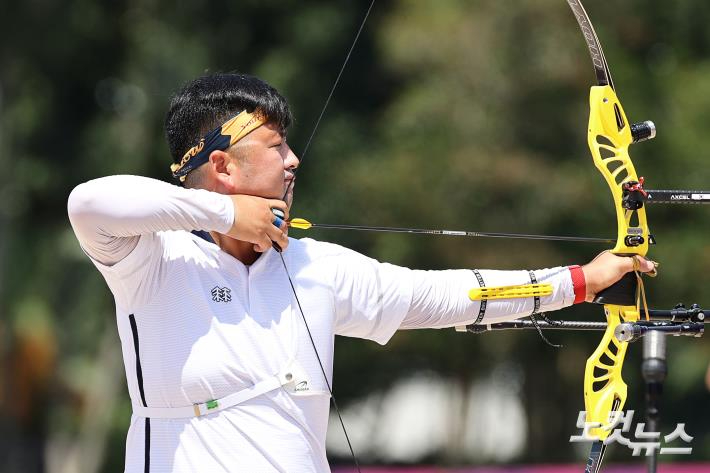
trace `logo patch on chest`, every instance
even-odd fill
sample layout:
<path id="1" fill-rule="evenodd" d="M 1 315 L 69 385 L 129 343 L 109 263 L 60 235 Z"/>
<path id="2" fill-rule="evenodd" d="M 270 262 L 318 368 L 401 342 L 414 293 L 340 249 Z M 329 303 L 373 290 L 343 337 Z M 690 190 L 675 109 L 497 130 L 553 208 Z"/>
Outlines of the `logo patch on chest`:
<path id="1" fill-rule="evenodd" d="M 215 286 L 211 291 L 212 300 L 216 302 L 223 302 L 227 303 L 232 300 L 231 293 L 231 289 L 227 287 L 223 287 Z"/>

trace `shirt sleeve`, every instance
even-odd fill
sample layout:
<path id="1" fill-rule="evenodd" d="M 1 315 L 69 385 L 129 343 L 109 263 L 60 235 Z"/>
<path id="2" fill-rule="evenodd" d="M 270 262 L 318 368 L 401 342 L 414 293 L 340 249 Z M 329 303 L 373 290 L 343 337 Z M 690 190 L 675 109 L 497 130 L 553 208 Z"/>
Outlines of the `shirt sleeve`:
<path id="1" fill-rule="evenodd" d="M 493 323 L 512 320 L 538 313 L 557 310 L 572 305 L 575 301 L 575 291 L 569 267 L 557 267 L 532 271 L 462 270 L 432 271 L 412 271 L 413 289 L 412 303 L 401 325 L 401 329 L 432 328 L 443 328 L 472 323 Z M 502 299 L 494 299 L 483 302 L 470 300 L 468 292 L 472 288 L 532 284 L 530 283 L 546 283 L 552 285 L 552 294 L 548 296 Z"/>
<path id="2" fill-rule="evenodd" d="M 339 252 L 328 259 L 336 265 L 334 285 L 335 309 L 335 334 L 368 339 L 384 344 L 391 338 L 410 309 L 412 300 L 412 271 L 406 268 L 380 262 L 350 250 L 340 247 Z"/>
<path id="3" fill-rule="evenodd" d="M 203 190 L 187 189 L 149 178 L 123 175 L 99 178 L 77 186 L 69 196 L 68 205 L 69 218 L 75 233 L 83 249 L 92 259 L 106 266 L 114 265 L 126 257 L 137 246 L 141 236 L 169 230 L 199 230 L 227 232 L 234 222 L 234 210 L 229 196 Z"/>
<path id="4" fill-rule="evenodd" d="M 200 230 L 226 232 L 233 225 L 234 211 L 229 196 L 202 190 L 186 189 L 157 180 L 135 176 L 111 176 L 90 181 L 76 187 L 69 196 L 68 213 L 71 224 L 83 250 L 103 275 L 116 300 L 117 305 L 129 310 L 146 303 L 156 291 L 164 274 L 162 270 L 166 242 L 178 236 L 169 234 L 171 230 Z"/>
<path id="5" fill-rule="evenodd" d="M 571 305 L 575 302 L 575 292 L 569 268 L 561 267 L 531 271 L 463 270 L 424 271 L 414 270 L 380 262 L 349 250 L 344 249 L 333 258 L 337 267 L 334 291 L 336 302 L 336 334 L 369 339 L 384 345 L 398 329 L 444 328 L 473 323 L 491 323 L 529 316 L 534 312 L 554 311 Z M 470 289 L 482 286 L 488 287 L 527 284 L 533 282 L 551 284 L 553 291 L 549 296 L 510 299 L 490 300 L 484 304 L 469 299 L 468 294 Z"/>

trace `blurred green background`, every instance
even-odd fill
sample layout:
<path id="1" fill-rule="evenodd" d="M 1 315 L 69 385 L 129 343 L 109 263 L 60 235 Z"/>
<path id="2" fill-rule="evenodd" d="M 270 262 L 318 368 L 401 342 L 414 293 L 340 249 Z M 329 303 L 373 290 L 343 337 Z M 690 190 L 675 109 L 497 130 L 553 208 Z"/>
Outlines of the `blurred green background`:
<path id="1" fill-rule="evenodd" d="M 168 180 L 170 159 L 161 130 L 171 92 L 205 71 L 239 71 L 257 75 L 278 88 L 290 101 L 297 121 L 288 134 L 292 149 L 301 152 L 368 4 L 361 1 L 118 1 L 114 2 L 36 0 L 2 3 L 3 31 L 0 46 L 0 441 L 0 472 L 110 472 L 122 469 L 125 436 L 130 413 L 111 296 L 101 277 L 80 250 L 66 218 L 66 199 L 74 185 L 107 174 L 137 174 Z M 585 44 L 567 4 L 561 0 L 462 0 L 416 1 L 383 1 L 375 6 L 300 172 L 293 214 L 318 222 L 614 237 L 616 231 L 610 192 L 593 166 L 586 143 L 587 93 L 595 78 Z M 358 340 L 338 339 L 334 391 L 346 410 L 418 376 L 433 377 L 475 401 L 478 385 L 511 390 L 524 412 L 524 444 L 503 461 L 492 454 L 469 455 L 461 442 L 446 442 L 403 460 L 364 445 L 359 450 L 364 463 L 419 462 L 453 465 L 500 462 L 581 462 L 586 455 L 568 445 L 582 401 L 583 364 L 600 339 L 599 333 L 552 333 L 549 337 L 565 346 L 555 351 L 533 332 L 468 335 L 443 330 L 398 333 L 386 347 Z M 604 49 L 629 120 L 654 119 L 659 137 L 631 149 L 634 161 L 648 188 L 710 188 L 708 157 L 710 105 L 710 3 L 702 0 L 589 1 L 586 5 Z M 310 231 L 306 236 L 337 242 L 381 260 L 417 268 L 537 268 L 586 262 L 604 248 L 586 244 Z M 709 304 L 707 269 L 710 265 L 710 208 L 697 206 L 650 207 L 649 220 L 658 243 L 650 255 L 661 263 L 660 277 L 646 284 L 650 306 L 668 309 L 678 302 Z M 669 339 L 669 374 L 663 398 L 663 434 L 682 421 L 693 439 L 693 455 L 672 460 L 710 460 L 710 400 L 705 380 L 710 353 L 707 339 Z M 624 372 L 629 386 L 628 407 L 643 413 L 640 343 L 631 349 Z M 598 306 L 578 306 L 553 316 L 598 321 L 604 316 Z M 464 408 L 441 421 L 454 440 L 470 420 Z M 633 461 L 628 449 L 610 449 L 611 460 Z M 335 447 L 332 459 L 338 463 L 344 450 Z M 342 443 L 341 433 L 333 429 L 334 443 Z M 416 418 L 401 421 L 417 429 Z"/>

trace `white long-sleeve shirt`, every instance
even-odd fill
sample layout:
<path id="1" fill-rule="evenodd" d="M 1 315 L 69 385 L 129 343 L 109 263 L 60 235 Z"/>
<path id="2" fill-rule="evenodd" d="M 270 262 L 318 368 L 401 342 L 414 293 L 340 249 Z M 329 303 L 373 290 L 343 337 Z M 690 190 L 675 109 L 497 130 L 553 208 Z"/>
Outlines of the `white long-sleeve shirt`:
<path id="1" fill-rule="evenodd" d="M 189 232 L 195 230 L 227 232 L 235 218 L 230 197 L 202 190 L 191 190 L 146 178 L 131 176 L 113 176 L 87 182 L 74 189 L 68 203 L 69 218 L 82 247 L 104 277 L 115 299 L 117 320 L 130 396 L 134 406 L 181 407 L 221 398 L 255 384 L 281 371 L 290 360 L 295 360 L 304 368 L 313 389 L 303 395 L 277 389 L 222 411 L 201 417 L 174 419 L 132 417 L 127 439 L 125 471 L 130 472 L 322 472 L 329 471 L 324 447 L 329 407 L 328 390 L 279 255 L 271 249 L 248 267 L 215 245 Z M 530 315 L 534 309 L 533 298 L 488 301 L 484 312 L 479 302 L 468 299 L 468 290 L 480 285 L 495 286 L 531 283 L 530 271 L 476 270 L 418 271 L 382 263 L 337 245 L 306 239 L 291 239 L 283 255 L 328 378 L 331 383 L 334 334 L 370 339 L 385 345 L 397 329 L 449 327 L 473 322 L 490 323 Z M 561 267 L 534 271 L 535 280 L 553 285 L 553 295 L 540 298 L 540 311 L 555 310 L 572 304 L 575 296 L 568 268 Z"/>

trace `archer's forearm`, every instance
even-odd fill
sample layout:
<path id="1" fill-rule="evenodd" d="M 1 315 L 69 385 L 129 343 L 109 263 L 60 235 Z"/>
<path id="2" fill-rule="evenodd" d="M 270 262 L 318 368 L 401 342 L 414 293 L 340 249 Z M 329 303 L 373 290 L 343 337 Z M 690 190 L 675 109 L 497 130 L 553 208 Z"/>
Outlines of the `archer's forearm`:
<path id="1" fill-rule="evenodd" d="M 468 295 L 470 289 L 480 287 L 479 277 L 485 287 L 531 284 L 531 271 L 457 270 L 447 271 L 414 271 L 414 288 L 411 308 L 399 328 L 404 329 L 427 328 L 443 328 L 472 323 L 493 323 L 528 316 L 535 310 L 535 297 L 489 300 L 482 306 L 481 301 L 472 301 Z M 572 305 L 575 301 L 575 293 L 569 267 L 558 267 L 533 271 L 535 282 L 551 284 L 553 291 L 551 295 L 538 297 L 539 307 L 536 312 L 554 311 Z"/>

